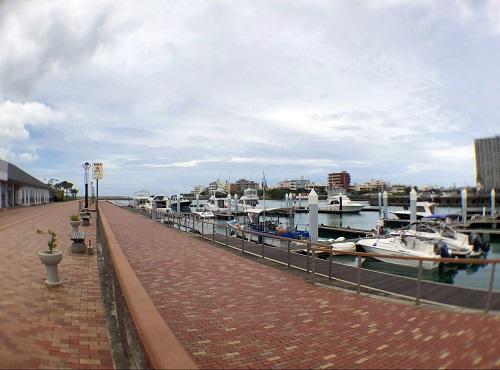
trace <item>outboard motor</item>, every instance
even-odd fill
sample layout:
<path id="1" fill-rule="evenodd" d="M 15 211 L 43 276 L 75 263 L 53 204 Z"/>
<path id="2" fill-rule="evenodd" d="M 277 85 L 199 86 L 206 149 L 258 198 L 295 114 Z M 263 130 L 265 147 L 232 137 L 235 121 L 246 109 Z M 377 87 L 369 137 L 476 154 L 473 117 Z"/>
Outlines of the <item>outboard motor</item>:
<path id="1" fill-rule="evenodd" d="M 441 241 L 436 242 L 434 246 L 434 250 L 435 254 L 440 256 L 444 258 L 446 258 L 450 257 L 450 255 L 448 247 L 446 243 L 440 240 Z"/>
<path id="2" fill-rule="evenodd" d="M 481 238 L 478 234 L 474 233 L 471 233 L 468 238 L 469 244 L 473 245 L 473 249 L 476 253 L 480 250 L 484 251 L 482 252 L 487 252 L 489 249 L 489 245 L 483 242 Z"/>

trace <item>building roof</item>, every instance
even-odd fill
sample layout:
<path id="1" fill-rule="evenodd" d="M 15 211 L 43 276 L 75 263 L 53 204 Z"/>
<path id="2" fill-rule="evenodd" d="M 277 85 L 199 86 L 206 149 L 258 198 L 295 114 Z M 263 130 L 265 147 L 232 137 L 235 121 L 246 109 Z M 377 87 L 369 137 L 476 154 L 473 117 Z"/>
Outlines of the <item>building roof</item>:
<path id="1" fill-rule="evenodd" d="M 3 167 L 7 166 L 7 181 L 11 182 L 15 182 L 23 185 L 47 189 L 48 185 L 42 182 L 24 171 L 18 167 L 10 163 L 0 160 L 0 164 L 3 164 Z"/>

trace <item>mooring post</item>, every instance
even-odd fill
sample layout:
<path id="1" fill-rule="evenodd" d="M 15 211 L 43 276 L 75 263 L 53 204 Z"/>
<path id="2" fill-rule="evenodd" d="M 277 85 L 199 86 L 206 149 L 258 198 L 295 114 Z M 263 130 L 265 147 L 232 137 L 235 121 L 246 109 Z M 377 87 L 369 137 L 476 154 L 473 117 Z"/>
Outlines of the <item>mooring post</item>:
<path id="1" fill-rule="evenodd" d="M 264 236 L 262 235 L 260 235 L 261 239 L 261 247 L 262 251 L 261 254 L 263 259 L 265 258 L 264 243 Z"/>
<path id="2" fill-rule="evenodd" d="M 245 250 L 244 249 L 244 242 L 245 240 L 244 233 L 242 230 L 241 239 L 242 241 L 241 246 L 241 250 L 244 255 Z"/>
<path id="3" fill-rule="evenodd" d="M 285 195 L 285 208 L 288 208 L 288 197 L 289 197 L 287 192 Z"/>
<path id="4" fill-rule="evenodd" d="M 308 274 L 310 270 L 310 244 L 308 241 L 306 251 L 306 270 Z"/>
<path id="5" fill-rule="evenodd" d="M 228 192 L 227 198 L 226 196 L 227 210 L 227 214 L 228 216 L 231 215 L 232 208 L 231 204 L 232 202 L 232 198 L 230 194 Z"/>
<path id="6" fill-rule="evenodd" d="M 204 237 L 204 222 L 202 218 L 201 223 L 201 235 L 203 239 Z"/>
<path id="7" fill-rule="evenodd" d="M 465 225 L 467 221 L 467 190 L 468 189 L 464 188 L 461 193 L 461 199 L 462 217 L 462 224 Z"/>
<path id="8" fill-rule="evenodd" d="M 386 219 L 388 218 L 388 195 L 387 191 L 384 191 L 383 194 L 383 218 Z"/>
<path id="9" fill-rule="evenodd" d="M 213 221 L 212 226 L 212 241 L 215 242 L 215 224 Z"/>
<path id="10" fill-rule="evenodd" d="M 493 189 L 491 190 L 490 199 L 490 209 L 491 217 L 494 218 L 496 213 L 496 194 L 495 189 Z"/>
<path id="11" fill-rule="evenodd" d="M 309 233 L 310 239 L 309 237 L 310 242 L 314 243 L 318 243 L 318 196 L 314 189 L 312 189 L 308 196 L 309 212 Z M 307 269 L 309 273 L 309 252 L 308 254 L 308 264 Z M 310 243 L 308 243 L 308 252 L 310 248 Z M 313 256 L 313 264 L 314 262 L 314 254 Z"/>
<path id="12" fill-rule="evenodd" d="M 228 244 L 228 229 L 226 225 L 225 230 L 225 245 L 227 248 Z"/>
<path id="13" fill-rule="evenodd" d="M 421 284 L 422 274 L 423 262 L 420 258 L 419 263 L 418 272 L 417 283 L 417 287 L 416 302 L 415 300 L 416 305 L 419 305 L 420 301 L 421 291 Z"/>
<path id="14" fill-rule="evenodd" d="M 333 247 L 334 246 L 330 245 L 329 250 L 329 272 L 328 279 L 331 280 L 332 274 L 332 267 L 333 251 Z"/>
<path id="15" fill-rule="evenodd" d="M 316 257 L 315 253 L 316 249 L 316 245 L 312 245 L 312 282 L 315 283 L 316 271 L 315 263 Z"/>
<path id="16" fill-rule="evenodd" d="M 412 187 L 411 191 L 410 192 L 410 221 L 412 222 L 416 221 L 417 217 L 416 211 L 417 195 L 416 189 Z"/>
<path id="17" fill-rule="evenodd" d="M 486 302 L 485 312 L 488 312 L 490 308 L 491 302 L 491 297 L 493 288 L 494 280 L 495 273 L 496 263 L 493 263 L 492 269 L 491 271 L 489 284 Z"/>
<path id="18" fill-rule="evenodd" d="M 235 193 L 234 198 L 235 212 L 237 215 L 238 211 L 238 195 L 236 194 Z"/>
<path id="19" fill-rule="evenodd" d="M 382 193 L 380 192 L 378 192 L 378 207 L 379 215 L 381 214 L 382 210 Z"/>

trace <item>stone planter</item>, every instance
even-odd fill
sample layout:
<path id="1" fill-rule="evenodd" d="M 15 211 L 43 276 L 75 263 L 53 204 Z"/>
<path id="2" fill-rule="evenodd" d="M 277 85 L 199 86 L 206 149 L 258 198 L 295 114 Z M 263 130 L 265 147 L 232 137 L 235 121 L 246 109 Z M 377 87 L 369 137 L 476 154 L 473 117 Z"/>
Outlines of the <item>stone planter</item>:
<path id="1" fill-rule="evenodd" d="M 58 264 L 62 258 L 62 251 L 54 251 L 53 253 L 49 253 L 46 251 L 39 251 L 39 255 L 40 259 L 45 266 L 47 275 L 47 279 L 45 281 L 46 285 L 51 286 L 59 286 L 62 282 L 58 275 Z"/>
<path id="2" fill-rule="evenodd" d="M 85 245 L 84 242 L 73 242 L 71 246 L 71 249 L 72 253 L 84 253 L 85 249 Z"/>
<path id="3" fill-rule="evenodd" d="M 80 224 L 80 221 L 70 221 L 70 225 L 72 226 L 72 233 L 78 232 L 78 228 Z"/>

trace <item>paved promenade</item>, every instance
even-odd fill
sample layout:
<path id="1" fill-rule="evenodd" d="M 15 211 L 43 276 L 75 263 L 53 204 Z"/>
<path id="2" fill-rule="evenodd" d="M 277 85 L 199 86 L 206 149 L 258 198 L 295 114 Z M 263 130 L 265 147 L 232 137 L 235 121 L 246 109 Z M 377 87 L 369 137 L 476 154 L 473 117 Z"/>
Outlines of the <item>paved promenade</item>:
<path id="1" fill-rule="evenodd" d="M 178 232 L 107 203 L 101 206 L 132 267 L 164 319 L 198 365 L 203 368 L 413 368 L 500 368 L 500 317 L 422 307 L 312 285 L 299 277 L 256 262 L 212 245 L 195 237 Z"/>
<path id="2" fill-rule="evenodd" d="M 0 299 L 0 368 L 77 368 L 96 369 L 113 367 L 111 358 L 101 297 L 96 257 L 71 253 L 69 248 L 71 228 L 68 221 L 71 214 L 77 213 L 77 202 L 67 202 L 20 209 L 14 209 L 0 212 Z M 63 280 L 63 285 L 56 288 L 49 288 L 44 285 L 45 270 L 37 254 L 39 250 L 46 249 L 47 237 L 35 234 L 36 229 L 45 229 L 50 228 L 57 232 L 58 249 L 65 253 L 59 266 L 60 276 Z M 95 237 L 95 227 L 82 227 L 87 236 Z"/>

